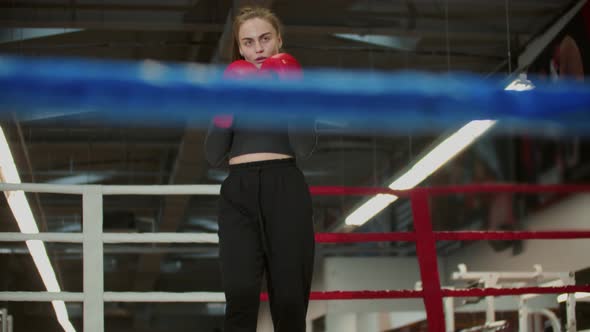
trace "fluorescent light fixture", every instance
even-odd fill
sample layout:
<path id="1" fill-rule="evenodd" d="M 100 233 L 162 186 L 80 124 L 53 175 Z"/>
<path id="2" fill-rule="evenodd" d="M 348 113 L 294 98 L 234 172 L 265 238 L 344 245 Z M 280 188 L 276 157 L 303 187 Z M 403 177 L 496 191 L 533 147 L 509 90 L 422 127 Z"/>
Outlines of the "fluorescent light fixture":
<path id="1" fill-rule="evenodd" d="M 389 188 L 398 190 L 411 189 L 420 183 L 455 156 L 461 152 L 495 124 L 495 120 L 477 120 L 470 122 L 446 139 L 427 154 L 421 159 L 409 170 L 399 178 L 389 185 Z"/>
<path id="2" fill-rule="evenodd" d="M 114 175 L 114 172 L 105 172 L 101 173 L 87 172 L 76 175 L 64 177 L 59 178 L 47 181 L 46 183 L 51 184 L 58 184 L 62 185 L 65 184 L 69 185 L 74 184 L 86 184 L 99 182 L 111 177 Z"/>
<path id="3" fill-rule="evenodd" d="M 11 209 L 19 227 L 21 233 L 31 234 L 35 234 L 39 233 L 38 228 L 33 216 L 29 205 L 24 192 L 22 191 L 14 191 L 8 192 L 8 190 L 5 194 Z M 4 181 L 10 183 L 19 183 L 21 182 L 8 181 Z"/>
<path id="4" fill-rule="evenodd" d="M 68 33 L 82 31 L 81 29 L 61 28 L 13 28 L 11 29 L 4 29 L 0 33 L 0 43 L 17 42 L 17 41 L 21 42 L 25 40 L 37 38 L 41 38 L 46 37 Z"/>
<path id="5" fill-rule="evenodd" d="M 43 242 L 38 240 L 27 240 L 26 244 L 36 267 L 48 292 L 61 292 L 55 273 L 53 269 Z M 5 191 L 4 193 L 15 218 L 21 233 L 31 234 L 35 234 L 39 233 L 37 225 L 25 195 L 24 192 L 20 191 Z M 2 128 L 0 126 L 0 180 L 7 183 L 21 183 L 19 175 Z M 69 320 L 64 301 L 52 301 L 53 306 L 60 324 L 66 332 L 76 331 Z"/>
<path id="6" fill-rule="evenodd" d="M 360 42 L 368 44 L 380 46 L 398 50 L 410 51 L 415 50 L 419 40 L 419 38 L 413 37 L 401 37 L 386 35 L 364 35 L 356 34 L 338 33 L 333 35 L 338 38 Z"/>
<path id="7" fill-rule="evenodd" d="M 575 299 L 577 300 L 581 299 L 590 298 L 590 293 L 584 292 L 576 292 L 574 295 Z M 569 294 L 560 294 L 557 298 L 558 303 L 561 303 L 566 302 L 568 295 Z"/>
<path id="8" fill-rule="evenodd" d="M 493 120 L 476 120 L 468 123 L 437 146 L 417 162 L 405 173 L 389 185 L 389 188 L 396 190 L 404 190 L 413 188 L 420 183 L 447 162 L 463 150 L 494 125 L 497 122 Z M 365 223 L 390 204 L 397 200 L 398 196 L 383 194 L 379 194 L 369 200 L 348 216 L 345 220 L 345 224 L 359 226 Z"/>
<path id="9" fill-rule="evenodd" d="M 187 225 L 200 227 L 211 231 L 218 231 L 219 226 L 217 222 L 213 220 L 205 218 L 190 218 L 187 223 Z"/>
<path id="10" fill-rule="evenodd" d="M 64 301 L 52 301 L 52 304 L 57 315 L 58 321 L 62 327 L 63 329 L 64 327 L 65 332 L 76 332 L 75 328 L 73 326 L 69 320 L 68 315 L 68 314 Z"/>
<path id="11" fill-rule="evenodd" d="M 352 225 L 359 226 L 363 224 L 372 218 L 378 213 L 392 203 L 398 199 L 398 197 L 394 195 L 382 194 L 378 194 L 366 202 L 352 213 L 344 220 L 347 225 Z"/>
<path id="12" fill-rule="evenodd" d="M 39 240 L 27 240 L 26 244 L 43 281 L 45 285 L 48 292 L 60 292 L 61 290 L 57 281 L 54 271 L 50 262 L 43 242 Z"/>
<path id="13" fill-rule="evenodd" d="M 521 73 L 520 75 L 505 88 L 505 90 L 520 91 L 526 91 L 531 90 L 535 88 L 534 84 L 529 80 L 527 78 L 527 74 L 525 73 Z"/>
<path id="14" fill-rule="evenodd" d="M 223 316 L 225 312 L 226 304 L 224 303 L 207 303 L 206 306 L 207 313 L 210 315 L 221 316 Z"/>
<path id="15" fill-rule="evenodd" d="M 476 120 L 470 122 L 449 137 L 443 141 L 416 163 L 405 173 L 389 185 L 389 188 L 395 190 L 405 190 L 413 188 L 462 151 L 492 127 L 497 122 L 494 120 Z M 394 195 L 378 194 L 366 202 L 350 214 L 345 220 L 346 225 L 360 226 L 367 222 L 390 204 L 396 201 L 398 197 Z M 525 91 L 534 89 L 534 84 L 527 79 L 526 73 L 521 73 L 518 78 L 507 86 L 504 90 Z"/>

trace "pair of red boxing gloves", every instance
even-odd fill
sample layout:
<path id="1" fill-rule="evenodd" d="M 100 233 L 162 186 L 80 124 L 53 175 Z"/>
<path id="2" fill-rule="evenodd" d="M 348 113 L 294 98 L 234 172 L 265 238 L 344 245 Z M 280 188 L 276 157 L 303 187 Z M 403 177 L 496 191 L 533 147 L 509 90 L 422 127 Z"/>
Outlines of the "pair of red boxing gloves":
<path id="1" fill-rule="evenodd" d="M 254 64 L 244 60 L 237 60 L 233 62 L 224 70 L 224 78 L 234 79 L 257 78 L 277 78 L 281 80 L 296 79 L 300 79 L 303 75 L 301 66 L 295 58 L 289 54 L 285 53 L 279 53 L 268 58 L 264 61 L 259 70 Z M 213 119 L 214 125 L 219 128 L 230 128 L 233 123 L 233 116 L 226 114 L 215 115 Z"/>
<path id="2" fill-rule="evenodd" d="M 227 78 L 237 79 L 252 78 L 277 78 L 282 80 L 287 79 L 297 79 L 302 77 L 302 69 L 300 64 L 294 57 L 287 53 L 279 53 L 268 58 L 264 61 L 259 70 L 254 64 L 244 60 L 238 60 L 231 63 L 224 72 L 224 77 Z"/>

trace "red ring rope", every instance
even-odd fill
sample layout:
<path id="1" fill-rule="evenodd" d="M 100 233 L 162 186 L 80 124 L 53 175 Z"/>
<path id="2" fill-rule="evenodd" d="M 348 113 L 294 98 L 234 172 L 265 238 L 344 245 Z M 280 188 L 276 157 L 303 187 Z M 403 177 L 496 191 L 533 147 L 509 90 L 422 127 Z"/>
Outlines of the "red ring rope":
<path id="1" fill-rule="evenodd" d="M 316 242 L 333 243 L 395 241 L 415 241 L 423 288 L 422 291 L 409 290 L 312 292 L 310 299 L 317 300 L 340 299 L 414 298 L 423 297 L 430 331 L 441 332 L 445 331 L 445 325 L 442 301 L 443 297 L 490 296 L 501 296 L 510 295 L 585 292 L 590 292 L 590 286 L 543 287 L 468 289 L 453 290 L 441 288 L 437 264 L 436 241 L 441 240 L 463 241 L 484 240 L 554 239 L 573 239 L 590 238 L 590 231 L 581 230 L 569 231 L 471 231 L 449 232 L 433 232 L 430 214 L 429 199 L 430 195 L 442 195 L 466 193 L 497 193 L 501 192 L 520 193 L 561 193 L 590 192 L 590 185 L 560 185 L 499 184 L 495 183 L 408 189 L 410 190 L 393 190 L 389 188 L 366 187 L 322 186 L 309 187 L 312 195 L 366 195 L 387 194 L 411 198 L 415 232 L 367 233 L 330 233 L 316 234 Z M 268 295 L 262 294 L 261 299 L 266 300 Z"/>
<path id="2" fill-rule="evenodd" d="M 478 184 L 449 186 L 431 187 L 425 188 L 421 187 L 405 190 L 395 190 L 385 187 L 358 187 L 336 186 L 314 186 L 309 188 L 312 195 L 364 195 L 389 194 L 401 197 L 409 197 L 413 191 L 425 191 L 432 195 L 440 195 L 464 193 L 496 193 L 500 192 L 521 193 L 563 193 L 590 192 L 590 185 L 541 185 L 519 184 L 500 184 L 491 183 L 487 184 Z"/>
<path id="3" fill-rule="evenodd" d="M 577 286 L 545 287 L 496 288 L 482 288 L 460 289 L 441 289 L 443 297 L 474 297 L 497 296 L 511 296 L 529 294 L 553 294 L 583 292 L 590 292 L 590 285 L 581 285 Z M 311 300 L 351 300 L 374 299 L 398 299 L 421 298 L 425 295 L 422 290 L 386 290 L 376 291 L 364 290 L 362 291 L 335 291 L 311 292 L 310 297 Z M 268 293 L 261 293 L 261 301 L 268 301 Z"/>
<path id="4" fill-rule="evenodd" d="M 521 240 L 542 239 L 546 240 L 569 239 L 581 239 L 590 238 L 590 231 L 580 230 L 572 230 L 568 231 L 441 231 L 433 232 L 436 240 L 455 241 L 497 240 Z M 349 243 L 372 242 L 382 242 L 399 241 L 408 242 L 417 240 L 415 232 L 387 232 L 385 233 L 316 233 L 315 238 L 317 243 Z"/>

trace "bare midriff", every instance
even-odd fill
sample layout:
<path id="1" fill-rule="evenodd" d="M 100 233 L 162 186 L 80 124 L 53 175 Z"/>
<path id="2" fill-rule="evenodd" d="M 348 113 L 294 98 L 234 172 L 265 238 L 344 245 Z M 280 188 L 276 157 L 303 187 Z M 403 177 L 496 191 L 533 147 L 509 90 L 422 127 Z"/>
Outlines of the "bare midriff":
<path id="1" fill-rule="evenodd" d="M 273 153 L 269 153 L 263 152 L 265 153 L 253 153 L 241 155 L 234 157 L 229 160 L 229 164 L 231 165 L 251 162 L 264 161 L 269 160 L 282 159 L 293 158 L 293 156 L 284 154 Z"/>

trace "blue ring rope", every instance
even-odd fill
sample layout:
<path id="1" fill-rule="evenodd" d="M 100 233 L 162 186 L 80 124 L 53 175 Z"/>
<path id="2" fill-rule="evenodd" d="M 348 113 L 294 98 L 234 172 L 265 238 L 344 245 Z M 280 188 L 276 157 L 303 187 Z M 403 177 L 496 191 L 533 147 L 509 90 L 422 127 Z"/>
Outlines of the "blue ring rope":
<path id="1" fill-rule="evenodd" d="M 224 80 L 222 76 L 223 68 L 204 65 L 153 62 L 97 61 L 79 59 L 11 57 L 1 56 L 0 61 L 0 120 L 13 111 L 22 119 L 34 119 L 48 114 L 75 115 L 81 112 L 92 112 L 104 123 L 123 125 L 174 126 L 190 123 L 205 126 L 213 114 L 231 113 L 262 120 L 294 115 L 348 123 L 352 129 L 394 131 L 446 129 L 476 119 L 496 119 L 504 123 L 532 131 L 556 129 L 565 135 L 590 133 L 590 85 L 573 81 L 550 83 L 535 82 L 536 88 L 530 91 L 520 92 L 504 90 L 506 82 L 503 78 L 484 79 L 469 73 L 435 74 L 416 72 L 378 72 L 322 70 L 305 70 L 305 79 L 298 81 L 281 81 L 270 79 L 239 81 Z"/>

